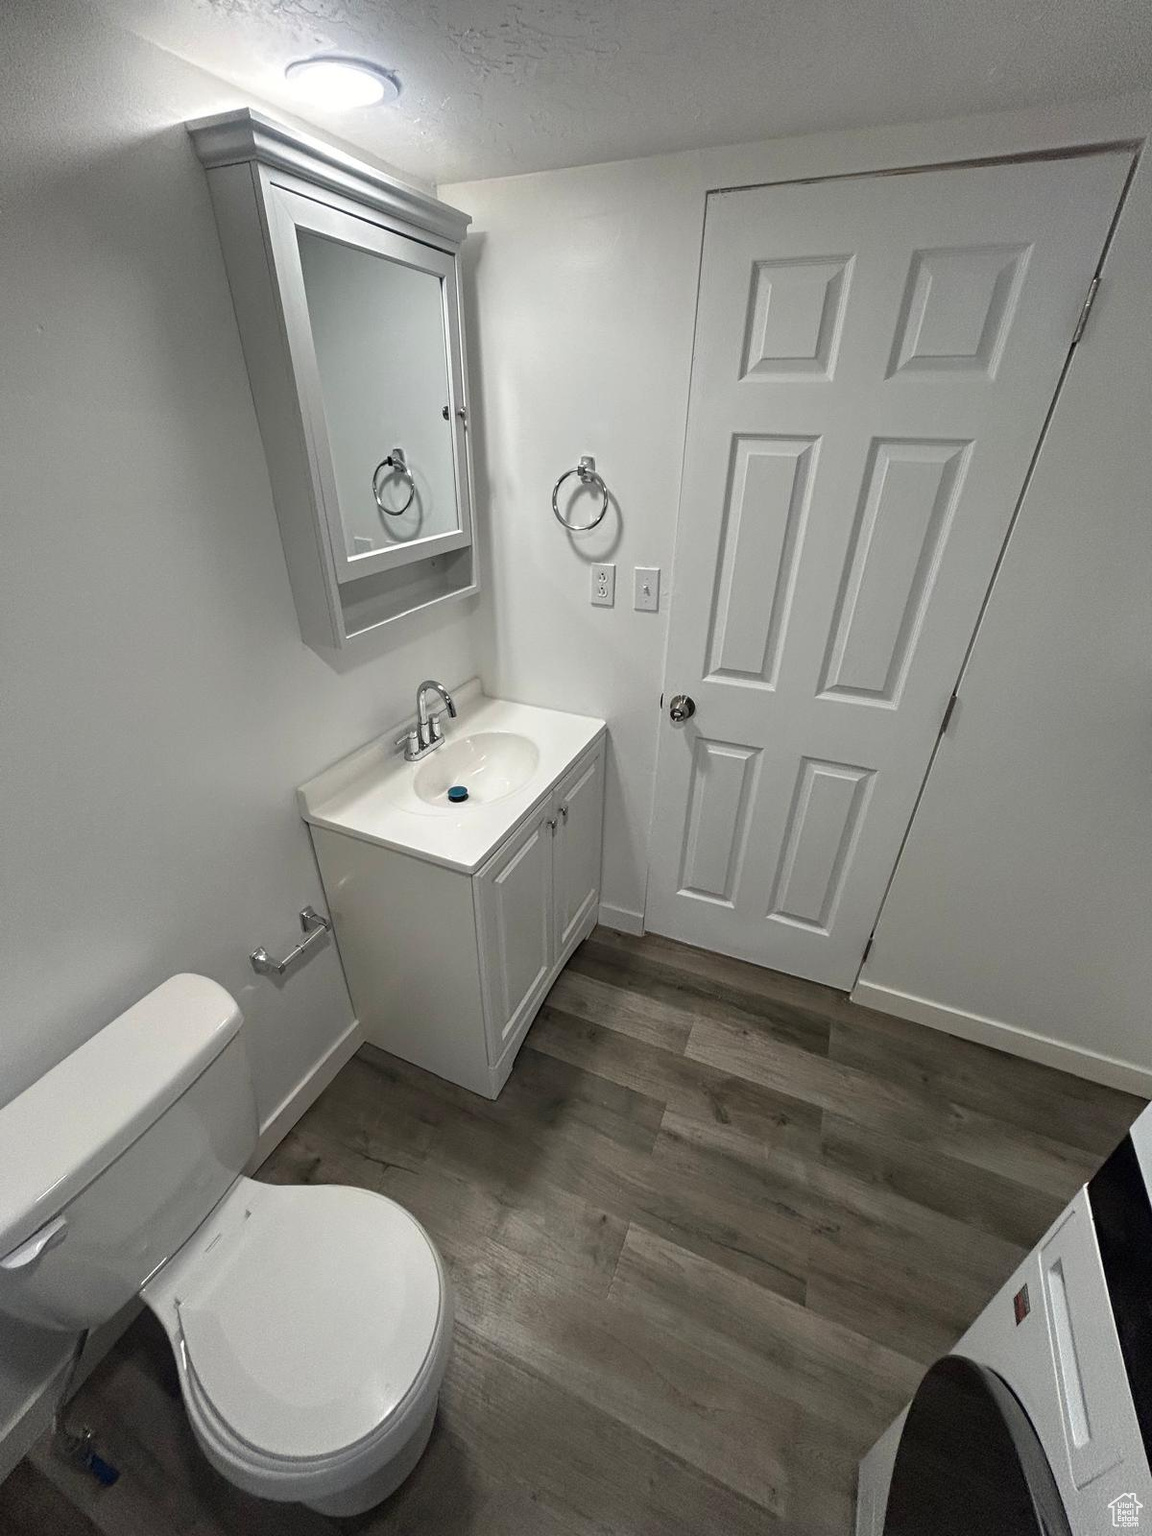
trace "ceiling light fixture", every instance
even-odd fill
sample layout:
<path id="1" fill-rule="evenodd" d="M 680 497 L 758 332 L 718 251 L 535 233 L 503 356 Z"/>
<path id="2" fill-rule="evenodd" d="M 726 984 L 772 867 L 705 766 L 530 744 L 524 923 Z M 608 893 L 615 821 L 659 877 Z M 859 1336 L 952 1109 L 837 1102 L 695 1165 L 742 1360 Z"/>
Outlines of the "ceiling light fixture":
<path id="1" fill-rule="evenodd" d="M 285 68 L 285 76 L 296 91 L 313 105 L 337 110 L 375 105 L 395 101 L 400 93 L 400 82 L 395 74 L 365 60 L 333 55 L 327 55 L 294 61 Z"/>

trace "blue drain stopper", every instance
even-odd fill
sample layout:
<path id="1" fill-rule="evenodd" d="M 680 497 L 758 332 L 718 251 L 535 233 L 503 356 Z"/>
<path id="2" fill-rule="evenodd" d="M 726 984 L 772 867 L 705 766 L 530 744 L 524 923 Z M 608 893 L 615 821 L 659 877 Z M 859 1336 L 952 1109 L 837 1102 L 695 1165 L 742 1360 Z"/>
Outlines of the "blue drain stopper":
<path id="1" fill-rule="evenodd" d="M 457 803 L 465 801 L 469 798 L 469 792 L 467 788 L 461 785 L 454 785 L 447 790 L 447 797 L 450 802 Z"/>

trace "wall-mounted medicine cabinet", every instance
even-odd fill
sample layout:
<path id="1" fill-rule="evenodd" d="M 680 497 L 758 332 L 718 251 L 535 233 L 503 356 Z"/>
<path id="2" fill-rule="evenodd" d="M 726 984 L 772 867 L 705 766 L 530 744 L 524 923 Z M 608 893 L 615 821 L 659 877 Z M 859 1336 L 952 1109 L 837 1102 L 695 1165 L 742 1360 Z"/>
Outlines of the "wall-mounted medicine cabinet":
<path id="1" fill-rule="evenodd" d="M 469 221 L 466 215 L 352 157 L 247 109 L 187 125 L 206 170 L 265 451 L 302 635 L 316 649 L 339 647 L 414 610 L 468 595 L 477 589 L 457 254 Z"/>

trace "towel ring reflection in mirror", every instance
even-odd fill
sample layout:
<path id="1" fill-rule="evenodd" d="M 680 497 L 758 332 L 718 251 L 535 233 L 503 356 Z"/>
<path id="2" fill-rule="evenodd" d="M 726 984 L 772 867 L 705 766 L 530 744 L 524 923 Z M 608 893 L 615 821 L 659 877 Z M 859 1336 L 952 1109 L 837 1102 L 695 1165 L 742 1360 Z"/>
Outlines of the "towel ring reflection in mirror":
<path id="1" fill-rule="evenodd" d="M 372 487 L 375 500 L 379 509 L 383 514 L 394 517 L 402 515 L 410 507 L 415 495 L 415 484 L 413 476 L 407 465 L 405 453 L 402 447 L 395 447 L 388 456 L 378 464 L 372 478 Z M 391 507 L 384 502 L 382 494 L 384 481 L 392 475 L 398 476 L 408 484 L 408 496 L 400 507 Z M 382 470 L 388 472 L 382 478 Z"/>
<path id="2" fill-rule="evenodd" d="M 586 532 L 598 526 L 606 514 L 609 504 L 609 494 L 603 478 L 596 472 L 594 458 L 585 454 L 576 467 L 562 474 L 554 486 L 552 494 L 552 509 L 557 521 L 570 532 Z M 601 499 L 600 508 L 588 523 L 578 524 L 568 521 L 559 509 L 558 497 L 562 484 L 573 475 L 577 476 L 583 486 L 587 486 L 599 491 Z"/>

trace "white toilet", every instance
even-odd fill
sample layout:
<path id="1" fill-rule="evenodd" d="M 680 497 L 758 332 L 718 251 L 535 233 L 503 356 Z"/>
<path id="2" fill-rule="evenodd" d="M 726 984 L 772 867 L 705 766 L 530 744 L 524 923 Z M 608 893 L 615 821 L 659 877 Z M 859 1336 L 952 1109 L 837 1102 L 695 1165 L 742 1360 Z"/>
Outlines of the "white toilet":
<path id="1" fill-rule="evenodd" d="M 430 1435 L 451 1340 L 452 1296 L 439 1256 L 421 1225 L 391 1199 L 353 1187 L 266 1185 L 241 1176 L 258 1140 L 256 1110 L 235 1001 L 204 976 L 182 975 L 171 978 L 93 1037 L 0 1112 L 0 1311 L 44 1326 L 76 1332 L 104 1323 L 138 1294 L 159 1318 L 172 1343 L 189 1420 L 208 1460 L 233 1483 L 267 1499 L 302 1502 L 327 1515 L 359 1514 L 390 1494 L 414 1467 Z"/>

